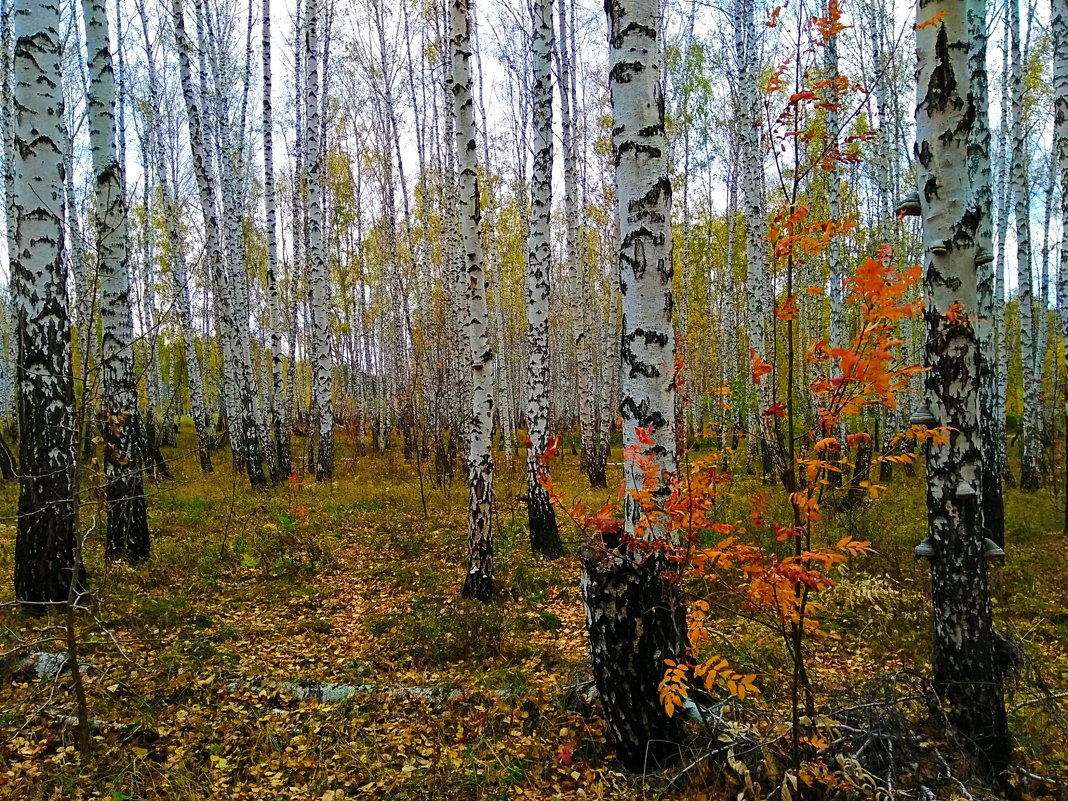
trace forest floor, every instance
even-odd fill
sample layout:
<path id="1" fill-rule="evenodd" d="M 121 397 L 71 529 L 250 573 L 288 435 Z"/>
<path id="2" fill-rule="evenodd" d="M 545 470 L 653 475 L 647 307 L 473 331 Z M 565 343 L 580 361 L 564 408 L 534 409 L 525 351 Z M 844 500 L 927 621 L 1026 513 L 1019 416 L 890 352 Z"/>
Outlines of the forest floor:
<path id="1" fill-rule="evenodd" d="M 529 554 L 521 472 L 501 470 L 497 478 L 498 602 L 486 607 L 458 598 L 465 561 L 466 490 L 462 478 L 439 490 L 396 454 L 357 458 L 350 441 L 339 446 L 338 476 L 332 484 L 298 483 L 253 493 L 220 452 L 214 475 L 201 476 L 193 453 L 172 450 L 174 478 L 149 487 L 154 556 L 136 569 L 103 562 L 98 504 L 83 504 L 93 601 L 73 616 L 89 713 L 95 723 L 89 754 L 79 754 L 72 724 L 77 704 L 69 670 L 43 679 L 18 662 L 30 652 L 63 652 L 66 618 L 24 618 L 10 602 L 17 482 L 0 485 L 0 620 L 0 797 L 19 799 L 399 799 L 558 799 L 719 798 L 727 791 L 696 772 L 625 775 L 611 757 L 597 712 L 568 697 L 568 687 L 589 673 L 576 557 L 548 562 Z M 872 542 L 876 552 L 853 562 L 826 597 L 825 626 L 837 636 L 811 641 L 809 659 L 820 702 L 865 708 L 873 694 L 909 693 L 929 671 L 928 573 L 910 552 L 925 530 L 921 480 L 897 474 L 885 495 L 826 522 L 824 537 L 833 542 L 844 533 Z M 1008 560 L 992 572 L 998 625 L 1019 641 L 1028 659 L 1009 689 L 1008 704 L 1018 760 L 1035 774 L 1068 778 L 1068 541 L 1060 532 L 1063 498 L 1050 490 L 1029 495 L 1007 492 Z M 738 720 L 762 717 L 761 736 L 777 737 L 788 701 L 786 659 L 775 637 L 742 620 L 722 620 L 722 653 L 757 675 L 762 694 L 739 705 Z M 570 451 L 552 463 L 557 488 L 596 509 L 617 492 L 587 490 Z M 742 518 L 747 497 L 761 488 L 754 479 L 736 479 L 722 490 L 724 519 Z M 348 698 L 300 699 L 294 681 L 352 685 Z M 579 533 L 562 519 L 569 553 L 574 553 Z M 941 797 L 956 797 L 955 784 L 943 775 Z"/>

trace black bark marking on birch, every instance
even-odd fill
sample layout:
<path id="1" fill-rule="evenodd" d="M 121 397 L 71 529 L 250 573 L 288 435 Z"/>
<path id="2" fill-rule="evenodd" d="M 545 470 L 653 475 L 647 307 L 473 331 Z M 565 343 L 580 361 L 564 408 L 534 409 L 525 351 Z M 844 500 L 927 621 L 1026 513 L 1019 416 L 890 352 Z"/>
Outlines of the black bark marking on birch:
<path id="1" fill-rule="evenodd" d="M 582 548 L 582 584 L 595 680 L 608 723 L 608 735 L 625 769 L 636 772 L 665 765 L 677 759 L 683 734 L 680 720 L 667 716 L 657 694 L 665 659 L 680 658 L 687 648 L 685 610 L 678 585 L 663 578 L 664 561 L 662 555 L 630 552 L 624 543 L 594 542 Z M 606 552 L 607 545 L 617 546 Z"/>

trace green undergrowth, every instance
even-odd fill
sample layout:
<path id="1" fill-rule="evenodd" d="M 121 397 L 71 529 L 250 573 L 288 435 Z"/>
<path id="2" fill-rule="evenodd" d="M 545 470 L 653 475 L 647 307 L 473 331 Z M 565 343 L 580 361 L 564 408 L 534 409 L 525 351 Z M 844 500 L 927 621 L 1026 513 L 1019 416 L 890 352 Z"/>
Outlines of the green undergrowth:
<path id="1" fill-rule="evenodd" d="M 488 607 L 458 598 L 465 566 L 467 492 L 460 480 L 441 488 L 394 452 L 364 457 L 347 441 L 334 482 L 297 481 L 253 492 L 219 452 L 214 475 L 200 475 L 188 434 L 171 453 L 175 479 L 148 485 L 154 555 L 137 569 L 103 562 L 100 508 L 86 496 L 81 507 L 92 598 L 75 616 L 91 717 L 129 726 L 97 733 L 87 758 L 75 754 L 73 732 L 54 717 L 74 712 L 74 692 L 67 674 L 54 683 L 8 675 L 0 686 L 0 797 L 27 799 L 125 798 L 130 799 L 456 799 L 705 797 L 653 777 L 624 776 L 610 755 L 598 715 L 568 698 L 569 684 L 589 674 L 575 550 L 580 534 L 562 515 L 559 522 L 569 555 L 552 563 L 530 554 L 521 463 L 496 475 L 497 601 Z M 811 639 L 809 656 L 822 702 L 855 696 L 879 674 L 925 675 L 929 672 L 929 574 L 911 553 L 926 528 L 922 479 L 898 472 L 880 497 L 827 517 L 818 528 L 819 545 L 832 545 L 843 536 L 872 541 L 874 552 L 851 561 L 822 599 L 827 637 Z M 1029 495 L 1007 493 L 1007 562 L 991 571 L 998 626 L 1011 634 L 1025 658 L 1010 683 L 1009 707 L 1020 754 L 1042 773 L 1068 770 L 1063 743 L 1063 702 L 1041 700 L 1068 688 L 1068 541 L 1059 533 L 1063 497 L 1049 490 Z M 721 615 L 712 649 L 756 676 L 762 693 L 744 706 L 769 713 L 788 702 L 787 660 L 781 642 L 757 624 Z M 295 679 L 385 687 L 440 687 L 460 693 L 444 704 L 393 695 L 362 694 L 338 703 L 299 702 L 277 687 Z M 735 477 L 717 497 L 717 517 L 729 523 L 747 520 L 755 497 L 767 495 L 766 519 L 789 519 L 784 493 L 744 473 L 742 454 L 734 454 Z M 62 650 L 60 618 L 25 619 L 11 605 L 0 607 L 0 650 Z M 552 466 L 557 490 L 594 510 L 616 497 L 617 489 L 589 491 L 568 448 Z M 15 482 L 0 483 L 0 568 L 10 577 L 13 564 Z M 0 588 L 0 601 L 11 601 L 10 579 Z"/>

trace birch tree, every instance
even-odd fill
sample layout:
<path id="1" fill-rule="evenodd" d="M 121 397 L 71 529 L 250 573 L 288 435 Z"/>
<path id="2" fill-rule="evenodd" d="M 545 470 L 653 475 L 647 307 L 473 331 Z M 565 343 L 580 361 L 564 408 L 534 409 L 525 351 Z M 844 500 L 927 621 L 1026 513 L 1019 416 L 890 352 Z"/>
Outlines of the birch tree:
<path id="1" fill-rule="evenodd" d="M 934 684 L 939 696 L 950 705 L 950 720 L 964 743 L 974 750 L 989 775 L 998 775 L 1007 766 L 1010 754 L 1001 675 L 995 660 L 993 624 L 977 490 L 981 485 L 982 458 L 979 419 L 979 362 L 975 328 L 968 322 L 977 307 L 976 251 L 981 217 L 980 196 L 971 185 L 968 154 L 975 104 L 969 55 L 969 30 L 965 4 L 956 0 L 928 0 L 917 9 L 918 75 L 915 154 L 925 252 L 926 346 L 925 402 L 938 423 L 948 429 L 948 437 L 930 440 L 926 463 L 928 539 L 934 554 L 930 557 L 934 628 L 933 654 Z"/>
<path id="2" fill-rule="evenodd" d="M 274 444 L 279 472 L 285 477 L 292 473 L 289 423 L 285 411 L 281 345 L 282 331 L 281 304 L 278 281 L 277 207 L 274 169 L 271 46 L 271 0 L 263 0 L 261 22 L 262 94 L 262 125 L 264 172 L 264 201 L 267 244 L 267 265 L 266 276 L 270 337 L 270 401 L 269 406 Z"/>
<path id="3" fill-rule="evenodd" d="M 334 460 L 332 394 L 332 371 L 329 315 L 330 287 L 324 249 L 323 226 L 322 149 L 319 92 L 320 39 L 318 31 L 320 0 L 308 0 L 305 24 L 305 119 L 306 127 L 308 206 L 307 212 L 308 272 L 311 322 L 313 383 L 312 388 L 316 417 L 317 455 L 315 470 L 318 481 L 332 478 Z"/>
<path id="4" fill-rule="evenodd" d="M 767 362 L 773 361 L 773 352 L 769 349 L 770 313 L 773 303 L 767 235 L 767 210 L 766 206 L 763 153 L 760 140 L 760 132 L 763 122 L 757 71 L 757 48 L 753 0 L 734 0 L 735 54 L 738 65 L 738 78 L 741 112 L 740 160 L 742 173 L 747 178 L 741 181 L 745 222 L 746 284 L 746 309 L 748 320 L 749 347 L 752 357 Z M 754 435 L 759 437 L 766 475 L 776 475 L 782 467 L 778 440 L 774 430 L 773 415 L 754 414 L 750 408 L 750 417 L 758 422 L 750 426 L 750 459 L 752 455 Z M 753 387 L 759 398 L 759 410 L 767 410 L 774 402 L 773 381 L 765 380 Z"/>
<path id="5" fill-rule="evenodd" d="M 74 414 L 70 316 L 63 238 L 62 80 L 60 62 L 61 43 L 59 6 L 49 0 L 17 0 L 13 5 L 13 93 L 15 106 L 9 208 L 13 218 L 13 237 L 8 241 L 16 323 L 16 367 L 21 469 L 14 571 L 15 595 L 26 611 L 40 614 L 50 606 L 66 605 L 81 579 L 76 536 Z"/>
<path id="6" fill-rule="evenodd" d="M 994 206 L 990 153 L 990 136 L 988 109 L 989 94 L 986 67 L 987 51 L 986 0 L 970 0 L 967 13 L 970 40 L 969 63 L 973 80 L 972 89 L 976 111 L 968 162 L 969 178 L 976 195 L 976 207 L 983 212 L 977 231 L 975 264 L 977 271 L 977 304 L 975 325 L 979 363 L 981 439 L 984 459 L 994 457 L 1002 432 L 997 422 L 997 368 L 995 291 L 997 287 L 993 249 L 993 222 L 990 211 Z M 991 460 L 981 474 L 981 486 L 976 487 L 980 494 L 982 524 L 990 537 L 1000 544 L 1004 545 L 1004 511 L 1001 474 Z"/>
<path id="7" fill-rule="evenodd" d="M 616 176 L 619 229 L 618 265 L 623 311 L 621 346 L 622 386 L 620 407 L 624 448 L 631 449 L 624 464 L 625 500 L 623 531 L 598 533 L 583 546 L 581 582 L 595 679 L 612 742 L 625 768 L 638 771 L 676 759 L 681 733 L 677 720 L 667 715 L 657 696 L 665 659 L 678 659 L 687 646 L 685 611 L 677 584 L 662 575 L 666 565 L 663 549 L 633 546 L 635 535 L 662 540 L 674 536 L 659 524 L 638 526 L 644 515 L 634 494 L 650 492 L 661 503 L 670 491 L 669 480 L 676 474 L 672 240 L 669 156 L 665 134 L 660 5 L 658 0 L 617 0 L 606 5 L 609 31 L 609 80 L 613 117 L 612 140 Z M 643 476 L 646 459 L 656 476 L 656 486 L 648 487 Z"/>
<path id="8" fill-rule="evenodd" d="M 107 11 L 103 0 L 82 0 L 89 73 L 87 108 L 94 180 L 94 224 L 98 274 L 101 296 L 100 310 L 102 337 L 101 378 L 101 413 L 103 433 L 107 508 L 107 554 L 134 562 L 144 561 L 150 555 L 150 541 L 143 484 L 143 433 L 137 394 L 133 349 L 133 325 L 130 292 L 130 271 L 127 235 L 127 209 L 123 171 L 116 147 L 115 78 L 111 55 Z"/>
<path id="9" fill-rule="evenodd" d="M 214 288 L 215 323 L 223 357 L 223 377 L 221 391 L 224 407 L 231 430 L 231 439 L 236 461 L 244 465 L 252 486 L 262 486 L 267 482 L 260 456 L 253 414 L 254 407 L 251 387 L 244 381 L 248 371 L 243 369 L 243 357 L 248 351 L 240 345 L 232 298 L 232 280 L 225 262 L 224 247 L 213 181 L 209 151 L 210 133 L 206 128 L 203 110 L 193 86 L 191 56 L 194 51 L 185 28 L 185 15 L 182 0 L 172 0 L 171 11 L 178 54 L 181 86 L 186 112 L 193 166 L 204 225 L 204 249 Z M 201 97 L 208 93 L 202 88 Z"/>
<path id="10" fill-rule="evenodd" d="M 460 234 L 466 289 L 466 318 L 465 323 L 471 387 L 471 410 L 466 428 L 469 493 L 468 526 L 468 565 L 462 592 L 465 597 L 488 603 L 494 596 L 494 546 L 492 534 L 493 472 L 492 446 L 493 418 L 492 369 L 493 356 L 488 337 L 488 308 L 480 226 L 480 201 L 471 60 L 470 0 L 452 0 L 450 18 L 454 128 Z"/>
<path id="11" fill-rule="evenodd" d="M 145 0 L 138 0 L 136 5 L 142 24 L 147 75 L 148 103 L 145 122 L 147 145 L 159 189 L 169 247 L 171 276 L 176 300 L 179 332 L 184 352 L 191 413 L 202 472 L 213 472 L 211 453 L 214 446 L 214 430 L 207 407 L 202 363 L 196 348 L 196 328 L 193 316 L 185 245 L 180 227 L 180 206 L 173 190 L 169 172 L 169 161 L 161 128 L 163 122 L 160 112 L 161 98 Z"/>
<path id="12" fill-rule="evenodd" d="M 1060 259 L 1057 280 L 1057 307 L 1063 341 L 1068 347 L 1068 191 L 1064 191 L 1068 184 L 1068 0 L 1052 0 L 1051 26 L 1054 64 L 1053 86 L 1055 110 L 1054 148 L 1061 180 L 1061 236 Z M 1068 532 L 1068 505 L 1067 503 L 1064 530 Z M 1068 349 L 1065 350 L 1066 362 L 1068 362 Z M 1066 400 L 1066 412 L 1068 412 L 1068 400 Z"/>
<path id="13" fill-rule="evenodd" d="M 1013 194 L 1017 248 L 1017 278 L 1019 289 L 1020 338 L 1022 355 L 1023 401 L 1020 470 L 1020 488 L 1026 491 L 1037 491 L 1039 484 L 1039 462 L 1041 446 L 1039 435 L 1041 381 L 1037 374 L 1038 340 L 1036 336 L 1030 220 L 1030 184 L 1026 159 L 1027 139 L 1023 121 L 1024 107 L 1023 59 L 1021 52 L 1019 0 L 1008 0 L 1008 23 L 1010 31 L 1012 157 L 1011 168 L 1011 181 Z"/>
<path id="14" fill-rule="evenodd" d="M 550 379 L 548 326 L 551 262 L 550 224 L 552 195 L 551 188 L 553 155 L 551 59 L 553 44 L 552 0 L 536 0 L 534 5 L 533 54 L 533 170 L 531 186 L 531 224 L 528 236 L 528 256 L 526 280 L 526 308 L 528 332 L 527 397 L 526 415 L 529 443 L 527 450 L 527 502 L 531 544 L 534 551 L 550 557 L 560 557 L 563 551 L 553 508 L 543 481 L 549 474 L 544 460 L 549 432 L 549 383 Z"/>

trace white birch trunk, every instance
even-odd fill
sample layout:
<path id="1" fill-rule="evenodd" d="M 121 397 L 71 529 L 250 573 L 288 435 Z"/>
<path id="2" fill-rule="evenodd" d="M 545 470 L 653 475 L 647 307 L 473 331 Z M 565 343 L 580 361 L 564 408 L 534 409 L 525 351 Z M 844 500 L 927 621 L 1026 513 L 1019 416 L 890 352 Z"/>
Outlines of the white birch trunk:
<path id="1" fill-rule="evenodd" d="M 1027 139 L 1023 124 L 1023 67 L 1021 50 L 1019 0 L 1008 0 L 1008 22 L 1010 30 L 1012 158 L 1011 179 L 1013 189 L 1017 248 L 1017 278 L 1019 290 L 1020 337 L 1022 354 L 1023 398 L 1021 465 L 1020 487 L 1026 491 L 1036 491 L 1040 485 L 1039 462 L 1040 455 L 1039 418 L 1041 413 L 1039 396 L 1040 382 L 1037 371 L 1038 342 L 1034 322 L 1033 272 L 1030 223 L 1030 185 L 1026 160 Z"/>
<path id="2" fill-rule="evenodd" d="M 542 482 L 548 475 L 548 467 L 543 462 L 549 431 L 549 400 L 550 358 L 548 333 L 551 263 L 552 258 L 550 236 L 552 163 L 553 159 L 551 57 L 553 37 L 552 0 L 536 0 L 534 7 L 533 56 L 533 171 L 531 187 L 532 220 L 528 234 L 528 256 L 525 288 L 528 344 L 526 423 L 529 441 L 527 448 L 527 502 L 532 550 L 552 558 L 562 555 L 562 548 L 553 508 Z"/>
<path id="3" fill-rule="evenodd" d="M 274 172 L 271 46 L 271 0 L 263 0 L 261 22 L 262 86 L 262 128 L 264 168 L 264 199 L 267 246 L 267 268 L 266 275 L 270 336 L 270 415 L 278 468 L 281 475 L 288 476 L 292 471 L 289 421 L 286 415 L 283 375 L 281 303 L 278 284 L 277 206 Z"/>
<path id="4" fill-rule="evenodd" d="M 330 286 L 323 241 L 322 145 L 320 124 L 319 79 L 319 45 L 318 25 L 320 0 L 308 0 L 305 39 L 306 76 L 305 97 L 308 196 L 308 271 L 312 336 L 313 399 L 317 414 L 318 453 L 315 468 L 317 480 L 329 480 L 333 477 L 334 461 L 332 395 L 332 369 L 330 321 Z"/>
<path id="5" fill-rule="evenodd" d="M 74 409 L 67 271 L 63 257 L 63 188 L 60 14 L 58 5 L 46 0 L 21 0 L 13 5 L 14 56 L 13 69 L 15 120 L 10 203 L 15 233 L 10 263 L 16 318 L 21 476 L 14 561 L 15 596 L 27 612 L 41 615 L 49 606 L 66 606 L 73 590 L 84 586 L 84 578 L 74 582 L 79 566 L 76 539 Z"/>
<path id="6" fill-rule="evenodd" d="M 593 534 L 581 550 L 583 595 L 595 679 L 601 698 L 609 737 L 623 765 L 632 771 L 662 765 L 678 757 L 681 732 L 678 720 L 667 716 L 656 694 L 666 659 L 678 659 L 685 649 L 685 607 L 678 585 L 661 575 L 668 563 L 663 550 L 633 547 L 634 536 L 671 543 L 677 534 L 646 518 L 634 494 L 663 503 L 676 471 L 671 189 L 661 69 L 660 10 L 659 0 L 614 0 L 606 5 L 609 28 L 609 79 L 613 116 L 613 157 L 616 173 L 619 238 L 618 262 L 623 311 L 621 346 L 623 445 L 632 449 L 624 465 L 626 497 L 622 532 Z M 643 459 L 654 468 L 655 486 L 645 485 Z M 644 459 L 632 458 L 636 450 Z"/>
<path id="7" fill-rule="evenodd" d="M 977 113 L 973 126 L 968 165 L 969 179 L 976 194 L 976 207 L 983 211 L 976 238 L 977 304 L 975 328 L 979 359 L 981 446 L 984 462 L 991 467 L 983 470 L 979 487 L 982 523 L 991 538 L 1000 544 L 1004 543 L 1004 513 L 1000 472 L 996 467 L 996 456 L 1001 429 L 997 422 L 997 386 L 995 308 L 996 285 L 991 210 L 994 205 L 990 153 L 990 136 L 988 112 L 988 82 L 986 70 L 986 0 L 971 0 L 967 13 L 970 40 L 969 61 L 972 78 L 972 88 Z"/>
<path id="8" fill-rule="evenodd" d="M 1006 722 L 1000 670 L 995 661 L 993 624 L 977 492 L 981 485 L 982 447 L 979 425 L 979 363 L 975 329 L 967 322 L 977 307 L 976 247 L 982 212 L 970 181 L 968 156 L 974 112 L 966 4 L 952 0 L 928 0 L 917 9 L 918 24 L 942 13 L 941 21 L 917 27 L 918 75 L 915 157 L 926 254 L 924 291 L 927 297 L 925 400 L 940 426 L 948 426 L 952 432 L 946 443 L 928 445 L 927 468 L 928 540 L 934 552 L 931 561 L 934 630 L 933 661 L 935 687 L 952 708 L 948 716 L 961 740 L 975 753 L 984 771 L 994 777 L 1006 768 L 1011 751 Z"/>
<path id="9" fill-rule="evenodd" d="M 494 593 L 494 548 L 491 525 L 493 494 L 493 461 L 491 452 L 493 424 L 492 369 L 493 353 L 489 346 L 486 289 L 480 229 L 480 200 L 471 70 L 469 0 L 451 0 L 450 26 L 459 220 L 461 231 L 467 307 L 465 324 L 471 381 L 471 410 L 467 426 L 469 499 L 468 520 L 468 564 L 462 595 L 484 602 L 492 600 Z"/>
<path id="10" fill-rule="evenodd" d="M 116 147 L 115 80 L 110 47 L 107 10 L 103 0 L 82 0 L 89 71 L 87 109 L 94 178 L 94 222 L 97 265 L 101 294 L 100 312 L 102 335 L 101 368 L 101 417 L 103 429 L 108 522 L 106 547 L 108 555 L 136 563 L 149 558 L 150 541 L 143 484 L 143 433 L 137 394 L 133 349 L 133 334 L 124 178 Z"/>
<path id="11" fill-rule="evenodd" d="M 746 178 L 741 182 L 744 214 L 747 271 L 746 288 L 749 345 L 752 356 L 770 363 L 774 362 L 774 352 L 770 349 L 769 336 L 770 317 L 774 302 L 771 282 L 768 246 L 763 154 L 760 136 L 762 121 L 757 69 L 757 47 L 753 0 L 734 0 L 735 52 L 739 67 L 739 88 L 742 110 L 740 153 L 741 172 Z M 768 374 L 754 389 L 759 400 L 759 409 L 751 415 L 750 432 L 750 449 L 759 427 L 765 474 L 776 475 L 784 469 L 773 424 L 774 416 L 759 413 L 774 403 L 774 374 Z"/>

